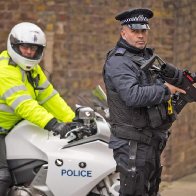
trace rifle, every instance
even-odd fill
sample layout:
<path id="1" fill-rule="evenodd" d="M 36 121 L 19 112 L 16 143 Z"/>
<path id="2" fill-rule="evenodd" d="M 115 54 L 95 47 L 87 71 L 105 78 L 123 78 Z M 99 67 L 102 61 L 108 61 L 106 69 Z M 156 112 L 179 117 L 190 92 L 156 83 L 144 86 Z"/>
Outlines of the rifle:
<path id="1" fill-rule="evenodd" d="M 157 55 L 155 54 L 143 65 L 141 67 L 142 70 L 150 70 L 156 72 L 163 80 L 186 91 L 186 94 L 178 93 L 172 95 L 172 100 L 175 110 L 178 114 L 184 107 L 187 103 L 196 102 L 196 89 L 194 85 L 196 82 L 196 73 L 192 73 L 188 70 L 186 69 L 182 70 L 178 69 L 172 65 L 165 62 Z"/>

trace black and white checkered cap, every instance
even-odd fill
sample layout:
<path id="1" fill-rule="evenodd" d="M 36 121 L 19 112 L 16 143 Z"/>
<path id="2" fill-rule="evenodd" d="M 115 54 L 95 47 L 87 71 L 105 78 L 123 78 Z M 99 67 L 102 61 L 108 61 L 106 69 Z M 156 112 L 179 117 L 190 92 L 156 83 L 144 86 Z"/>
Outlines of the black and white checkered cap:
<path id="1" fill-rule="evenodd" d="M 150 9 L 146 8 L 136 8 L 125 11 L 119 14 L 114 18 L 122 23 L 120 24 L 123 25 L 128 25 L 130 28 L 135 29 L 149 29 L 149 19 L 153 17 L 153 13 Z"/>

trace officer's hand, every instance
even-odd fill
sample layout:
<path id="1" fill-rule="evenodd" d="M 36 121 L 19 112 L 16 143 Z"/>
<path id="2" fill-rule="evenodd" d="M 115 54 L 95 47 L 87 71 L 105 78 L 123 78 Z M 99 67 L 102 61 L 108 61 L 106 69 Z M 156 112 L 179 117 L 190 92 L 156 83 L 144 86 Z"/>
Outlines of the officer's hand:
<path id="1" fill-rule="evenodd" d="M 64 138 L 67 133 L 71 130 L 71 127 L 69 123 L 67 124 L 58 122 L 57 119 L 54 118 L 52 119 L 48 122 L 44 128 L 48 130 L 49 131 L 53 131 L 54 133 L 54 135 L 60 135 L 60 138 Z"/>
<path id="2" fill-rule="evenodd" d="M 178 93 L 187 94 L 185 93 L 187 92 L 182 89 L 172 85 L 166 82 L 166 83 L 163 84 L 166 86 L 167 86 L 171 93 L 172 94 Z"/>
<path id="3" fill-rule="evenodd" d="M 53 125 L 52 130 L 54 132 L 53 135 L 60 135 L 60 139 L 64 138 L 67 133 L 71 130 L 71 128 L 69 124 L 61 123 L 57 122 L 57 123 Z"/>

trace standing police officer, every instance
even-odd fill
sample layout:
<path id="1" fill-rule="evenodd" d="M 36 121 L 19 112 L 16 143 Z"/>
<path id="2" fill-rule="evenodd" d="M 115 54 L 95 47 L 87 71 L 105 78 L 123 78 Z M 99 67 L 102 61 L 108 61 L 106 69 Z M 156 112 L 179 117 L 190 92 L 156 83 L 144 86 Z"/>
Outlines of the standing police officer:
<path id="1" fill-rule="evenodd" d="M 8 188 L 11 182 L 11 179 L 8 166 L 6 159 L 6 155 L 5 136 L 15 125 L 23 119 L 26 119 L 35 124 L 50 131 L 52 131 L 63 136 L 70 128 L 64 122 L 71 122 L 75 115 L 71 108 L 67 104 L 60 96 L 58 92 L 53 88 L 52 84 L 48 81 L 39 64 L 42 59 L 44 49 L 46 45 L 46 40 L 44 32 L 36 25 L 28 22 L 24 22 L 18 24 L 13 27 L 8 37 L 7 44 L 7 49 L 0 54 L 0 133 L 0 196 L 5 196 Z"/>
<path id="2" fill-rule="evenodd" d="M 140 68 L 153 54 L 153 50 L 146 47 L 149 27 L 149 19 L 153 17 L 153 12 L 149 9 L 138 8 L 129 10 L 121 13 L 114 18 L 121 22 L 122 27 L 120 34 L 120 38 L 115 47 L 108 53 L 104 67 L 103 74 L 108 99 L 108 103 L 110 111 L 111 135 L 109 147 L 113 149 L 114 157 L 117 164 L 117 169 L 120 173 L 120 196 L 156 196 L 158 192 L 162 168 L 160 164 L 160 155 L 165 146 L 168 136 L 168 128 L 172 125 L 173 119 L 173 115 L 168 113 L 168 102 L 172 94 L 177 92 L 186 93 L 185 91 L 172 85 L 167 83 L 154 75 L 148 70 L 145 71 Z"/>

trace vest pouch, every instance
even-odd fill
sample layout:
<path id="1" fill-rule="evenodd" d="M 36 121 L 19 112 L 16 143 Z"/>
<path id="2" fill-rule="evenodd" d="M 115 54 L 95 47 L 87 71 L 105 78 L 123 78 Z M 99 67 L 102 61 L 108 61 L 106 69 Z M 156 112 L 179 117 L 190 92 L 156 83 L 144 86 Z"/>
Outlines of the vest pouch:
<path id="1" fill-rule="evenodd" d="M 161 104 L 157 105 L 159 111 L 162 121 L 167 120 L 168 116 L 168 110 L 165 108 L 168 107 L 164 104 Z"/>
<path id="2" fill-rule="evenodd" d="M 148 113 L 149 123 L 150 127 L 155 128 L 156 128 L 162 125 L 163 120 L 162 119 L 158 106 L 154 106 L 156 107 L 148 107 L 147 111 Z"/>
<path id="3" fill-rule="evenodd" d="M 146 108 L 131 108 L 131 119 L 133 127 L 140 129 L 140 128 L 144 128 L 148 126 L 148 120 L 146 110 Z"/>

